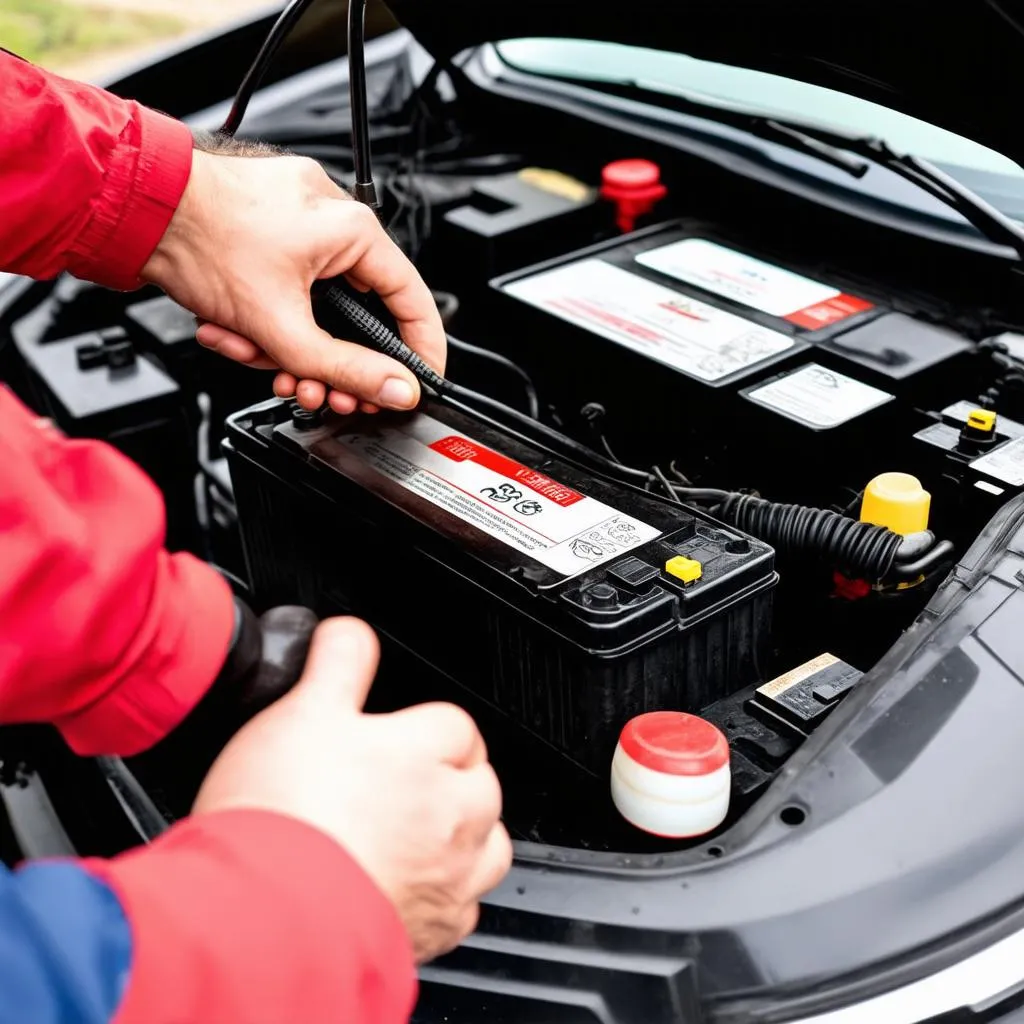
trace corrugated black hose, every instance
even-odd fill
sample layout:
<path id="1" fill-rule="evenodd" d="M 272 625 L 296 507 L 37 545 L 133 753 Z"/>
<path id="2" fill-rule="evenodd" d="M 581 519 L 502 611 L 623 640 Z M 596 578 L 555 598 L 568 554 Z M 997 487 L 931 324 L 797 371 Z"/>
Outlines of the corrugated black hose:
<path id="1" fill-rule="evenodd" d="M 904 538 L 888 529 L 846 517 L 831 510 L 774 502 L 749 495 L 733 493 L 718 507 L 718 515 L 723 521 L 772 545 L 782 555 L 813 555 L 823 562 L 841 568 L 856 577 L 875 581 L 884 579 L 892 571 Z"/>

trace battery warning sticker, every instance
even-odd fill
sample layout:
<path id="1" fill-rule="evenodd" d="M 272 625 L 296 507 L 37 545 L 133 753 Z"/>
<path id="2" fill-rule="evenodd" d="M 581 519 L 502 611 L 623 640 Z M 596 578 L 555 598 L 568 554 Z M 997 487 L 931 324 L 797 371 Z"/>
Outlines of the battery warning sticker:
<path id="1" fill-rule="evenodd" d="M 706 304 L 597 259 L 585 259 L 505 285 L 506 293 L 542 310 L 702 380 L 715 381 L 795 347 L 795 339 Z"/>
<path id="2" fill-rule="evenodd" d="M 336 439 L 377 472 L 491 536 L 520 551 L 567 578 L 639 546 L 661 535 L 659 530 L 580 493 L 461 434 L 431 417 L 420 415 L 398 426 L 376 427 L 348 435 L 339 435 Z"/>
<path id="3" fill-rule="evenodd" d="M 891 394 L 816 364 L 809 364 L 747 392 L 748 398 L 803 423 L 820 428 L 832 428 L 853 419 L 893 399 Z"/>
<path id="4" fill-rule="evenodd" d="M 810 330 L 822 328 L 875 308 L 871 302 L 704 239 L 688 238 L 638 254 L 635 261 L 646 267 Z"/>

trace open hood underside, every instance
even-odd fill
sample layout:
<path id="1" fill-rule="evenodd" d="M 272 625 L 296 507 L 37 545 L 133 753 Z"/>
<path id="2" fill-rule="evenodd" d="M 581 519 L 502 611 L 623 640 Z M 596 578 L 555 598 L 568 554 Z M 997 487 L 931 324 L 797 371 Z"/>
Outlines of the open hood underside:
<path id="1" fill-rule="evenodd" d="M 846 7 L 800 0 L 722 0 L 712 5 L 663 0 L 633 0 L 627 5 L 598 4 L 588 0 L 405 0 L 387 0 L 395 16 L 436 56 L 449 56 L 469 46 L 506 39 L 537 36 L 598 39 L 684 53 L 699 58 L 769 72 L 855 95 L 922 119 L 986 145 L 1021 163 L 1024 154 L 1024 137 L 1017 101 L 1024 93 L 1024 0 L 947 0 L 942 5 L 915 0 L 864 0 Z"/>

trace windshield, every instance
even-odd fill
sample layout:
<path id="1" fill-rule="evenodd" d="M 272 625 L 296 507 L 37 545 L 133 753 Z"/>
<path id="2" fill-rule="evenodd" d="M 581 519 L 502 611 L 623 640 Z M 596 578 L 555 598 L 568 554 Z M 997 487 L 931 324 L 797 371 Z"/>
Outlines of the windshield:
<path id="1" fill-rule="evenodd" d="M 753 113 L 805 121 L 886 139 L 896 151 L 914 154 L 938 164 L 1007 215 L 1024 220 L 1024 170 L 1009 158 L 980 144 L 916 118 L 840 92 L 762 72 L 709 62 L 681 54 L 612 43 L 583 40 L 530 38 L 500 42 L 496 48 L 502 59 L 513 68 L 538 74 L 615 83 L 633 83 L 648 90 L 679 94 L 694 100 L 740 107 Z"/>

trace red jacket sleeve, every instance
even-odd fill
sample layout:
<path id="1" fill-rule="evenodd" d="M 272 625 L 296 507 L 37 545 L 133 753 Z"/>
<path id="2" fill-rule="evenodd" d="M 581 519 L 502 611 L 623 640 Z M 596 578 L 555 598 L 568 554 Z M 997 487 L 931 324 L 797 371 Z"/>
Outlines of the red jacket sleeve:
<path id="1" fill-rule="evenodd" d="M 404 1024 L 412 1011 L 417 985 L 410 941 L 393 906 L 336 841 L 297 820 L 268 812 L 237 810 L 193 818 L 176 826 L 152 845 L 107 861 L 87 861 L 84 867 L 113 888 L 131 927 L 132 954 L 128 984 L 114 1024 L 169 1024 L 173 1022 L 271 1024 L 294 1021 L 306 1024 Z"/>
<path id="2" fill-rule="evenodd" d="M 165 231 L 187 183 L 191 168 L 192 138 L 188 127 L 163 115 L 89 85 L 64 80 L 0 50 L 0 266 L 1 270 L 46 280 L 68 269 L 75 276 L 125 291 L 140 286 L 139 273 Z"/>
<path id="3" fill-rule="evenodd" d="M 216 678 L 228 652 L 234 625 L 234 605 L 229 586 L 214 570 L 186 553 L 171 555 L 164 550 L 164 506 L 158 489 L 134 464 L 104 443 L 68 439 L 40 424 L 8 391 L 0 387 L 0 650 L 0 722 L 53 722 L 78 753 L 133 754 L 157 742 L 188 714 Z"/>

